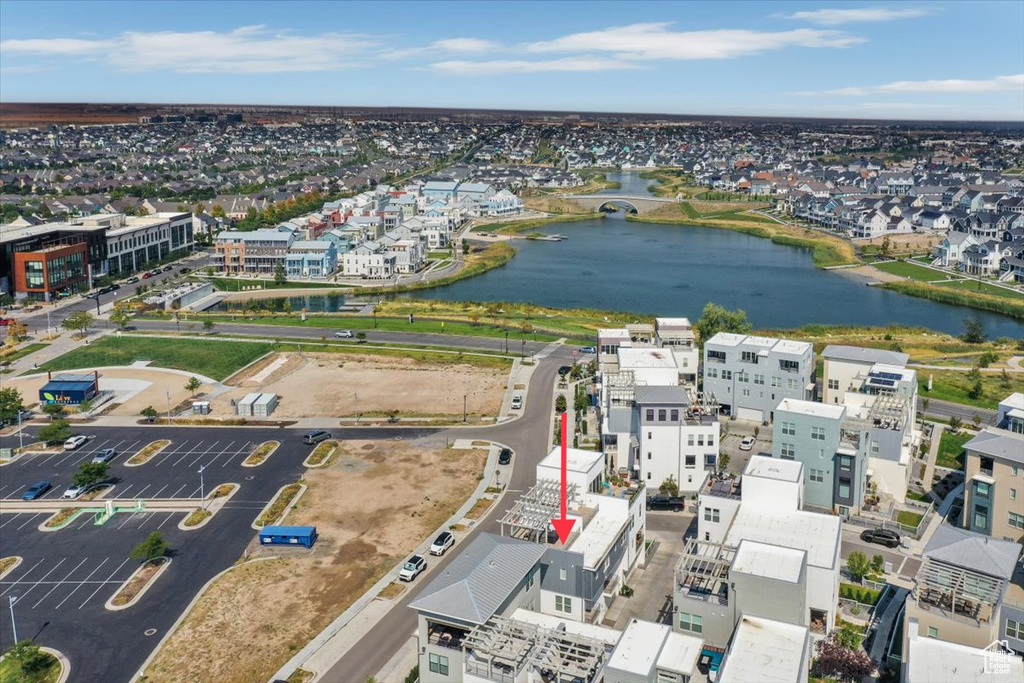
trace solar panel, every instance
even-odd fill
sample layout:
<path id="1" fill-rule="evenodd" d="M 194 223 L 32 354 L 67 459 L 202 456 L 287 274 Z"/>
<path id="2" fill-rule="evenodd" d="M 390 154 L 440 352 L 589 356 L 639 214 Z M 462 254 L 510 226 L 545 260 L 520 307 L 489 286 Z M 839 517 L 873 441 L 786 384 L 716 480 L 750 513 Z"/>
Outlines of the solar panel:
<path id="1" fill-rule="evenodd" d="M 876 377 L 872 377 L 871 382 L 872 384 L 884 386 L 891 387 L 895 385 L 895 381 L 888 379 L 880 379 Z"/>

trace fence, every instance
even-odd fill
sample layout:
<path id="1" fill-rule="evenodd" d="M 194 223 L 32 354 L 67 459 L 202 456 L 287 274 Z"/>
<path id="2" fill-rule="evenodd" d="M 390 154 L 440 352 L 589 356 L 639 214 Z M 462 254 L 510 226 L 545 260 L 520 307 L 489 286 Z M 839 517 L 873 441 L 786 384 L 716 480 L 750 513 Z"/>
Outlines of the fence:
<path id="1" fill-rule="evenodd" d="M 908 499 L 898 508 L 893 505 L 887 511 L 887 515 L 875 514 L 863 510 L 859 515 L 848 515 L 844 521 L 851 524 L 867 528 L 881 528 L 912 536 L 916 539 L 920 539 L 935 513 L 934 503 L 925 503 Z M 916 526 L 912 526 L 898 522 L 898 514 L 903 511 L 922 515 Z"/>

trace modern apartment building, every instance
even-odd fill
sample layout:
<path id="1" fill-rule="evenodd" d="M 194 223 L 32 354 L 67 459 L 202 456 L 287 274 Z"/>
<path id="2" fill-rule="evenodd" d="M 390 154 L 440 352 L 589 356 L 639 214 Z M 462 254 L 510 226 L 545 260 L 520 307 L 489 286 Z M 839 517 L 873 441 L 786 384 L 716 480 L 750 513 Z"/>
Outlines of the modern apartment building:
<path id="1" fill-rule="evenodd" d="M 338 256 L 336 244 L 328 240 L 320 240 L 312 241 L 300 240 L 292 243 L 285 257 L 285 269 L 287 277 L 292 278 L 315 279 L 325 279 L 338 270 Z"/>
<path id="2" fill-rule="evenodd" d="M 696 384 L 699 361 L 699 354 L 692 325 L 687 318 L 656 318 L 654 326 L 644 323 L 630 324 L 623 328 L 598 329 L 597 344 L 599 368 L 602 373 L 636 373 L 631 378 L 635 384 Z"/>
<path id="3" fill-rule="evenodd" d="M 872 367 L 878 364 L 904 367 L 910 358 L 907 354 L 899 352 L 841 345 L 830 345 L 825 347 L 821 355 L 823 359 L 822 384 L 822 402 L 828 404 L 842 403 L 844 394 L 849 391 L 858 391 L 861 384 L 860 378 L 868 374 Z"/>
<path id="4" fill-rule="evenodd" d="M 780 642 L 801 642 L 805 645 L 777 655 L 795 657 L 806 667 L 807 637 L 824 636 L 835 624 L 839 588 L 841 523 L 838 517 L 803 510 L 803 464 L 753 455 L 741 478 L 709 473 L 699 494 L 698 533 L 687 544 L 676 566 L 673 596 L 674 629 L 703 637 L 709 648 L 731 648 L 745 637 L 742 630 L 744 619 L 761 619 L 788 624 L 797 629 L 778 629 Z"/>
<path id="5" fill-rule="evenodd" d="M 996 426 L 1002 429 L 1018 434 L 1024 434 L 1024 393 L 1014 393 L 999 403 L 996 421 Z"/>
<path id="6" fill-rule="evenodd" d="M 703 374 L 703 393 L 714 397 L 724 412 L 740 419 L 768 422 L 773 421 L 775 408 L 783 398 L 813 400 L 816 394 L 815 377 L 815 359 L 812 345 L 805 342 L 751 336 L 729 333 L 718 333 L 704 343 Z"/>
<path id="7" fill-rule="evenodd" d="M 223 273 L 259 275 L 272 277 L 279 266 L 283 268 L 289 248 L 296 239 L 291 231 L 267 230 L 244 231 L 223 231 L 215 238 L 213 262 L 215 269 Z"/>
<path id="8" fill-rule="evenodd" d="M 78 219 L 74 222 L 84 226 L 105 228 L 107 251 L 105 262 L 94 271 L 94 275 L 102 274 L 125 275 L 143 269 L 148 263 L 165 258 L 177 252 L 186 252 L 194 249 L 194 226 L 191 212 L 166 212 L 143 216 L 127 216 L 123 214 L 96 214 Z"/>
<path id="9" fill-rule="evenodd" d="M 965 444 L 965 482 L 964 527 L 972 531 L 996 538 L 1024 543 L 1024 434 L 996 427 L 987 427 Z"/>

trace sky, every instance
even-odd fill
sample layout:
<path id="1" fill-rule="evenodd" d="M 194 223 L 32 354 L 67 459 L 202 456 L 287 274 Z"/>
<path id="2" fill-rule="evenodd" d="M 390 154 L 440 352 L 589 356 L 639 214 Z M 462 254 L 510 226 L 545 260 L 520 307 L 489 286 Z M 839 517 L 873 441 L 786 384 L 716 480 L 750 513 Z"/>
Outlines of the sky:
<path id="1" fill-rule="evenodd" d="M 966 2 L 541 2 L 159 2 L 56 2 L 1 0 L 0 5 L 0 102 L 113 102 L 389 106 L 845 118 L 1024 121 L 1024 1 Z"/>

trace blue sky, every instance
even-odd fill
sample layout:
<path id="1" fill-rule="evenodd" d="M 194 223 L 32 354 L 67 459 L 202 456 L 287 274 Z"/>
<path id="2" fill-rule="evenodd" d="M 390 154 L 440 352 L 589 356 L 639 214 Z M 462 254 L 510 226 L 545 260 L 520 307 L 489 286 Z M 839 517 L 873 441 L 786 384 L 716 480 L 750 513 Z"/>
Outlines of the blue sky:
<path id="1" fill-rule="evenodd" d="M 0 101 L 31 101 L 296 104 L 354 106 L 409 106 L 744 115 L 958 120 L 1024 120 L 1024 2 L 845 3 L 827 2 L 360 2 L 28 2 L 0 1 Z"/>

